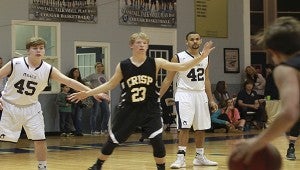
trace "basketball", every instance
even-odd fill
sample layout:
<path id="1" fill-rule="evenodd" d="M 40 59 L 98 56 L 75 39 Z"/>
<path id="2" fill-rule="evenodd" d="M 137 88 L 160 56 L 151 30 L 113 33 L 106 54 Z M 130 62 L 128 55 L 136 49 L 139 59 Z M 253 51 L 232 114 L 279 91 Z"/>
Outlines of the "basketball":
<path id="1" fill-rule="evenodd" d="M 232 158 L 232 154 L 229 158 L 228 162 L 229 170 L 280 170 L 281 168 L 282 163 L 282 159 L 280 154 L 276 147 L 270 144 L 268 144 L 268 145 L 260 150 L 254 154 L 249 164 L 250 165 L 245 165 L 243 162 L 239 161 L 234 161 Z"/>

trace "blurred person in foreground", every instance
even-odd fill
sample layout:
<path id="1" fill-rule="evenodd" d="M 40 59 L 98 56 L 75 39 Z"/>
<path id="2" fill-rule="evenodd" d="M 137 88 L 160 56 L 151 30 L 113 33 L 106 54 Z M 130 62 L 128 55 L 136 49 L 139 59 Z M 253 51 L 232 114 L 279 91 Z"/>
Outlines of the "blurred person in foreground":
<path id="1" fill-rule="evenodd" d="M 258 43 L 263 45 L 264 47 L 270 54 L 274 63 L 278 65 L 274 70 L 274 79 L 279 91 L 280 97 L 282 101 L 282 106 L 279 114 L 272 124 L 265 130 L 256 137 L 238 143 L 231 153 L 235 161 L 242 161 L 248 165 L 253 155 L 253 154 L 264 147 L 269 143 L 289 130 L 299 119 L 300 105 L 299 93 L 300 93 L 300 27 L 300 22 L 296 19 L 292 17 L 279 17 L 276 21 L 257 36 Z"/>

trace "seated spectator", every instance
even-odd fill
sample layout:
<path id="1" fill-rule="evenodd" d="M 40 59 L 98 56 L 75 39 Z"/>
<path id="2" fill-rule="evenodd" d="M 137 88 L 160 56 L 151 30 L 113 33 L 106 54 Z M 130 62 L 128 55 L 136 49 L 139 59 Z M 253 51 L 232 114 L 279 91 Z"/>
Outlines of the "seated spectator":
<path id="1" fill-rule="evenodd" d="M 222 109 L 218 109 L 214 111 L 212 111 L 211 118 L 211 123 L 212 123 L 210 131 L 214 132 L 215 129 L 219 129 L 223 128 L 226 129 L 226 133 L 228 133 L 228 131 L 232 128 L 234 127 L 232 126 L 228 117 L 227 114 L 224 113 Z"/>
<path id="2" fill-rule="evenodd" d="M 266 72 L 266 81 L 265 92 L 265 96 L 270 96 L 270 99 L 273 100 L 279 100 L 279 94 L 278 89 L 274 81 L 273 74 L 274 65 L 270 64 L 267 64 L 265 68 Z"/>
<path id="3" fill-rule="evenodd" d="M 240 118 L 240 114 L 237 108 L 234 107 L 234 103 L 233 99 L 227 99 L 226 102 L 226 107 L 223 109 L 224 111 L 227 115 L 229 119 L 229 121 L 234 127 L 235 128 L 240 131 L 243 131 L 244 130 L 245 122 L 246 122 L 245 119 Z"/>
<path id="4" fill-rule="evenodd" d="M 238 108 L 240 115 L 242 119 L 246 119 L 247 115 L 247 112 L 254 112 L 253 124 L 257 129 L 261 129 L 262 121 L 266 121 L 263 119 L 266 114 L 263 107 L 262 106 L 259 101 L 259 98 L 256 92 L 256 91 L 253 90 L 254 84 L 254 82 L 250 80 L 247 80 L 244 84 L 244 88 L 239 91 L 237 98 L 236 104 L 236 108 Z"/>
<path id="5" fill-rule="evenodd" d="M 218 81 L 216 85 L 216 88 L 214 92 L 213 93 L 213 94 L 215 98 L 218 103 L 219 108 L 221 108 L 225 107 L 226 103 L 225 100 L 229 99 L 230 97 L 230 96 L 227 90 L 227 85 L 225 81 Z"/>
<path id="6" fill-rule="evenodd" d="M 251 66 L 247 66 L 245 69 L 246 76 L 246 80 L 245 81 L 249 80 L 253 82 L 254 83 L 253 90 L 256 91 L 257 95 L 260 98 L 258 99 L 263 99 L 264 97 L 264 93 L 266 82 L 265 78 L 259 73 L 257 72 L 255 68 Z"/>

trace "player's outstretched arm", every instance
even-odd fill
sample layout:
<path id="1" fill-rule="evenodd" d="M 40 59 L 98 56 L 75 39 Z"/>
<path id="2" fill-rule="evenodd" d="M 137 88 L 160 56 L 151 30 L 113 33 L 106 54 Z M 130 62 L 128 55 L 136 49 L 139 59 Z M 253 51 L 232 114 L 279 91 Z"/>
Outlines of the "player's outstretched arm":
<path id="1" fill-rule="evenodd" d="M 193 67 L 209 55 L 211 51 L 215 48 L 212 41 L 208 41 L 210 42 L 206 42 L 203 49 L 202 54 L 194 58 L 194 59 L 184 63 L 176 63 L 170 62 L 167 60 L 160 58 L 156 58 L 156 63 L 157 61 L 158 68 L 160 68 L 171 71 L 184 71 L 189 69 Z"/>
<path id="2" fill-rule="evenodd" d="M 79 93 L 74 93 L 69 96 L 69 99 L 72 101 L 78 101 L 84 99 L 89 96 L 93 96 L 97 94 L 104 93 L 113 89 L 120 83 L 123 78 L 122 72 L 121 71 L 120 64 L 118 64 L 116 68 L 116 70 L 113 76 L 105 83 L 93 89 L 87 91 L 77 92 Z"/>

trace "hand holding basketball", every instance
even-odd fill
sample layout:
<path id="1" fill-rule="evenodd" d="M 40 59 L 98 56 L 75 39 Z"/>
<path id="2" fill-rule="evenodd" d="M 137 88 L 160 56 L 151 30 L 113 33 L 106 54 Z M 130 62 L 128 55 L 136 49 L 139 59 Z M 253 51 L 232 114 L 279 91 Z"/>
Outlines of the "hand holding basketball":
<path id="1" fill-rule="evenodd" d="M 269 144 L 268 145 L 264 147 L 256 152 L 255 152 L 250 161 L 248 164 L 245 164 L 243 160 L 235 160 L 233 159 L 234 155 L 238 152 L 235 152 L 229 156 L 228 164 L 229 170 L 279 170 L 281 169 L 282 161 L 281 156 L 279 152 L 273 145 Z"/>

